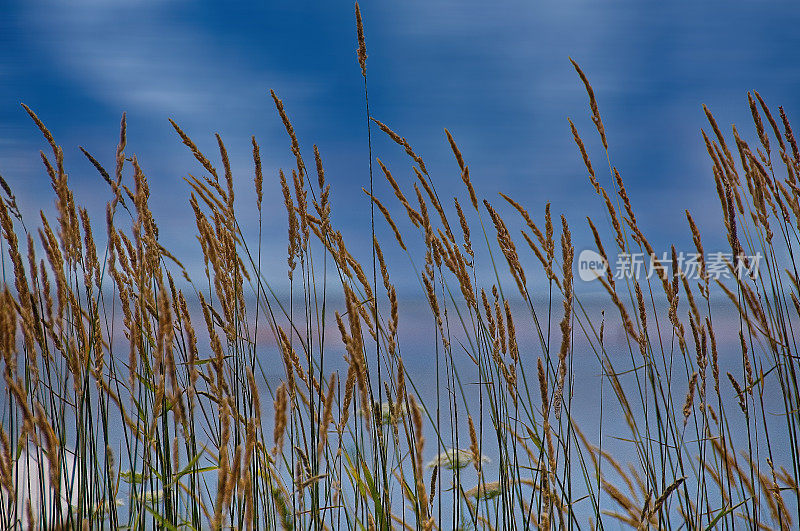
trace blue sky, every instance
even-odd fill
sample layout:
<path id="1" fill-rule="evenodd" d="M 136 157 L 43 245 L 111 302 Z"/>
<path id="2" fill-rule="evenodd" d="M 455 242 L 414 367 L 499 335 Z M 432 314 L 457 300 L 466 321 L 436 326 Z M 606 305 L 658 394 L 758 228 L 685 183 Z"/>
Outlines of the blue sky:
<path id="1" fill-rule="evenodd" d="M 449 128 L 459 142 L 480 195 L 492 198 L 502 190 L 540 214 L 547 199 L 575 225 L 578 242 L 586 241 L 585 214 L 603 218 L 568 130 L 567 117 L 572 117 L 586 138 L 597 168 L 604 168 L 604 158 L 588 117 L 587 98 L 567 57 L 576 58 L 593 82 L 610 140 L 613 161 L 625 179 L 641 220 L 664 250 L 670 242 L 687 242 L 683 209 L 694 211 L 702 229 L 717 230 L 720 224 L 710 169 L 699 132 L 704 123 L 701 102 L 710 106 L 723 126 L 734 122 L 751 138 L 745 92 L 757 88 L 770 105 L 783 105 L 791 118 L 800 116 L 800 8 L 790 3 L 589 2 L 363 1 L 367 37 L 371 113 L 403 134 L 423 156 L 442 190 L 463 192 L 442 129 Z M 246 225 L 254 222 L 254 208 L 246 201 L 253 181 L 248 138 L 254 133 L 262 145 L 270 191 L 277 192 L 276 169 L 293 165 L 286 139 L 267 92 L 273 88 L 284 101 L 309 157 L 312 143 L 319 144 L 333 188 L 335 221 L 357 238 L 370 210 L 359 188 L 368 183 L 366 140 L 360 71 L 356 63 L 353 6 L 350 2 L 202 3 L 148 0 L 118 1 L 79 0 L 70 2 L 2 2 L 0 32 L 0 173 L 14 186 L 29 218 L 52 204 L 47 179 L 37 155 L 45 143 L 18 104 L 24 101 L 39 114 L 65 149 L 69 174 L 79 200 L 101 217 L 108 190 L 77 149 L 82 145 L 111 167 L 121 112 L 128 111 L 129 154 L 136 154 L 148 175 L 164 238 L 183 256 L 196 252 L 196 244 L 184 235 L 193 227 L 182 177 L 200 170 L 168 125 L 169 116 L 179 122 L 203 149 L 213 150 L 213 132 L 221 133 L 231 151 Z M 283 270 L 284 215 L 276 192 L 267 196 L 267 248 L 275 250 L 276 270 Z M 410 165 L 394 145 L 378 136 L 374 150 L 402 181 L 410 183 Z M 386 184 L 376 179 L 378 193 L 388 197 Z"/>

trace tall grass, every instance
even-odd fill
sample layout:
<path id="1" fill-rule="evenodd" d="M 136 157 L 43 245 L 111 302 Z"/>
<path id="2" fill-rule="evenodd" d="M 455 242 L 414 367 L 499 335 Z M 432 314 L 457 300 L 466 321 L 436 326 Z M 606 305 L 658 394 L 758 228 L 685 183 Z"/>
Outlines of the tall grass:
<path id="1" fill-rule="evenodd" d="M 638 528 L 793 528 L 799 506 L 797 347 L 793 329 L 800 318 L 800 288 L 794 254 L 800 239 L 800 152 L 783 108 L 776 119 L 759 94 L 747 95 L 758 142 L 746 143 L 737 131 L 723 132 L 708 109 L 709 130 L 702 134 L 711 162 L 730 257 L 727 282 L 704 258 L 703 239 L 689 211 L 686 224 L 700 258 L 693 278 L 673 246 L 671 259 L 659 257 L 646 236 L 613 159 L 594 92 L 585 73 L 572 62 L 589 95 L 592 121 L 607 159 L 601 171 L 593 165 L 577 126 L 569 122 L 592 187 L 608 213 L 602 223 L 586 218 L 599 255 L 645 253 L 650 276 L 619 279 L 610 268 L 599 280 L 607 294 L 602 313 L 583 299 L 574 278 L 576 223 L 545 209 L 542 223 L 512 198 L 480 187 L 451 133 L 445 133 L 463 189 L 452 198 L 437 191 L 438 182 L 409 142 L 369 113 L 364 29 L 358 11 L 358 57 L 364 80 L 367 126 L 375 125 L 408 155 L 415 171 L 411 182 L 398 178 L 369 149 L 371 224 L 372 256 L 354 257 L 336 224 L 320 151 L 308 160 L 281 99 L 271 93 L 296 163 L 277 177 L 286 207 L 288 240 L 286 277 L 277 279 L 264 271 L 261 232 L 264 175 L 258 142 L 252 137 L 254 196 L 234 198 L 234 178 L 224 141 L 217 134 L 218 154 L 204 154 L 176 122 L 171 125 L 199 163 L 200 174 L 185 179 L 204 268 L 197 279 L 159 241 L 159 226 L 149 206 L 150 185 L 136 157 L 128 157 L 124 114 L 112 171 L 83 150 L 109 187 L 105 224 L 94 224 L 69 187 L 62 148 L 32 109 L 24 107 L 48 144 L 40 156 L 56 196 L 57 216 L 25 217 L 6 179 L 0 180 L 3 271 L 0 340 L 5 388 L 0 443 L 1 520 L 6 528 L 366 528 L 600 528 L 622 524 Z M 430 375 L 405 372 L 401 299 L 391 278 L 397 270 L 416 276 L 434 334 L 428 348 Z M 580 423 L 586 366 L 598 374 L 597 421 Z M 258 210 L 258 241 L 245 235 L 236 216 L 241 208 Z M 373 159 L 394 194 L 380 198 L 372 179 Z M 408 266 L 386 263 L 389 245 L 407 254 Z M 763 255 L 758 270 L 745 257 Z M 532 294 L 533 286 L 547 285 L 544 295 Z"/>

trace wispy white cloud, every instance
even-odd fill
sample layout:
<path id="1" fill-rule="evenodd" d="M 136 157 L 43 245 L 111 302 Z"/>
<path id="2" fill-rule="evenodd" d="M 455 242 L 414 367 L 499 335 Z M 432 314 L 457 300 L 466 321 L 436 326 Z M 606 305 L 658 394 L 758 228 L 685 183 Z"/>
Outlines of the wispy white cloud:
<path id="1" fill-rule="evenodd" d="M 204 112 L 224 101 L 252 101 L 257 97 L 263 98 L 268 87 L 277 85 L 290 88 L 297 99 L 312 95 L 318 86 L 276 69 L 268 72 L 255 68 L 248 55 L 221 42 L 208 32 L 208 28 L 190 22 L 191 3 L 180 1 L 139 0 L 132 2 L 81 0 L 69 3 L 51 2 L 46 9 L 40 5 L 28 8 L 26 26 L 38 34 L 30 39 L 37 41 L 62 75 L 82 88 L 87 94 L 101 102 L 133 112 L 187 115 Z"/>

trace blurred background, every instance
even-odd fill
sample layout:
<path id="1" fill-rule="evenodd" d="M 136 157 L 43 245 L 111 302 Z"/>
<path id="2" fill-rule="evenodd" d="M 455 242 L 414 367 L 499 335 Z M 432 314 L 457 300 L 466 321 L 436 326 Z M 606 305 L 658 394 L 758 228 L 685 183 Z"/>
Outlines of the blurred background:
<path id="1" fill-rule="evenodd" d="M 603 207 L 594 194 L 566 122 L 571 116 L 583 135 L 602 182 L 609 185 L 609 168 L 589 115 L 587 96 L 568 58 L 579 61 L 594 87 L 609 138 L 612 163 L 620 169 L 640 220 L 659 251 L 672 244 L 691 252 L 683 210 L 689 208 L 708 239 L 705 250 L 727 250 L 725 241 L 712 241 L 721 224 L 709 161 L 699 131 L 706 126 L 701 104 L 709 105 L 725 131 L 736 122 L 747 139 L 754 137 L 745 94 L 754 88 L 773 106 L 783 105 L 790 119 L 800 117 L 800 8 L 790 2 L 750 3 L 530 2 L 528 1 L 364 2 L 371 114 L 404 135 L 424 158 L 439 189 L 463 194 L 457 168 L 442 130 L 447 127 L 459 142 L 479 194 L 498 204 L 500 191 L 513 196 L 540 219 L 547 200 L 571 221 L 579 248 L 590 240 L 585 215 L 603 219 Z M 224 2 L 78 0 L 70 2 L 3 2 L 0 27 L 0 172 L 16 191 L 26 216 L 53 210 L 48 181 L 37 152 L 47 146 L 19 103 L 33 107 L 65 149 L 68 173 L 77 198 L 101 221 L 110 191 L 77 147 L 83 146 L 108 167 L 112 167 L 121 113 L 128 111 L 128 155 L 137 155 L 148 177 L 164 243 L 199 273 L 199 246 L 186 232 L 194 229 L 184 177 L 201 169 L 167 122 L 171 117 L 218 163 L 213 133 L 220 132 L 232 156 L 245 231 L 256 226 L 250 134 L 260 141 L 267 183 L 264 226 L 267 271 L 285 274 L 285 217 L 277 182 L 277 169 L 294 167 L 288 141 L 268 92 L 273 88 L 283 100 L 310 161 L 313 143 L 319 146 L 333 191 L 334 222 L 367 254 L 370 240 L 358 231 L 369 218 L 369 202 L 360 189 L 369 183 L 367 141 L 362 80 L 357 62 L 353 4 L 349 2 Z M 389 165 L 399 181 L 410 187 L 412 167 L 400 148 L 373 129 L 374 154 Z M 400 216 L 384 179 L 376 174 L 376 192 Z M 398 286 L 418 289 L 416 277 L 397 271 Z"/>
<path id="2" fill-rule="evenodd" d="M 515 227 L 519 220 L 497 193 L 511 195 L 541 221 L 546 201 L 551 201 L 554 215 L 567 215 L 577 250 L 594 246 L 584 217 L 594 218 L 612 249 L 604 206 L 594 193 L 566 119 L 572 118 L 584 138 L 601 182 L 611 191 L 610 164 L 619 168 L 642 227 L 657 251 L 694 251 L 683 210 L 689 209 L 700 227 L 707 252 L 728 251 L 711 169 L 700 129 L 708 126 L 701 104 L 709 106 L 726 134 L 735 122 L 746 141 L 755 139 L 746 93 L 757 89 L 776 114 L 780 104 L 797 127 L 800 114 L 800 5 L 787 2 L 594 2 L 365 0 L 361 5 L 366 33 L 370 113 L 406 138 L 424 159 L 440 195 L 468 201 L 443 128 L 449 128 L 460 146 L 479 196 L 489 199 Z M 121 115 L 128 112 L 128 156 L 136 155 L 150 182 L 150 204 L 160 228 L 160 239 L 197 279 L 202 276 L 203 263 L 184 177 L 204 173 L 167 121 L 174 118 L 216 165 L 220 162 L 213 133 L 221 133 L 230 154 L 236 182 L 238 216 L 249 245 L 257 245 L 258 229 L 250 135 L 260 142 L 265 176 L 262 266 L 271 287 L 286 297 L 286 215 L 278 183 L 278 169 L 290 172 L 296 162 L 268 91 L 276 90 L 293 122 L 309 167 L 317 144 L 332 188 L 333 223 L 343 232 L 352 252 L 368 265 L 370 204 L 360 188 L 369 186 L 369 157 L 363 81 L 357 60 L 354 8 L 352 2 L 192 2 L 177 0 L 91 0 L 0 2 L 0 174 L 9 182 L 30 225 L 36 226 L 39 209 L 52 215 L 54 198 L 38 152 L 48 146 L 19 103 L 30 105 L 64 148 L 69 179 L 77 202 L 89 208 L 101 246 L 109 189 L 78 148 L 82 146 L 108 168 L 113 168 Z M 432 366 L 436 331 L 413 269 L 379 216 L 376 227 L 402 300 L 401 337 L 408 372 L 417 379 L 427 404 L 444 394 Z M 586 341 L 575 335 L 576 364 L 578 420 L 595 423 L 601 406 L 599 369 Z M 372 127 L 373 155 L 385 162 L 408 193 L 414 179 L 410 161 L 398 146 Z M 609 162 L 589 116 L 588 97 L 568 58 L 578 61 L 594 87 L 610 145 Z M 598 283 L 577 282 L 576 290 L 592 320 L 611 305 Z M 735 353 L 739 315 L 723 312 L 716 315 L 721 350 Z M 416 230 L 404 220 L 387 184 L 375 166 L 375 191 L 393 212 L 404 235 Z M 548 315 L 548 287 L 543 274 L 528 275 L 537 312 Z M 540 354 L 533 326 L 528 321 L 517 328 L 528 360 Z M 625 354 L 627 337 L 619 327 L 608 326 L 606 339 L 612 357 Z M 259 346 L 274 354 L 273 340 L 265 327 Z M 535 257 L 523 249 L 523 263 L 541 273 Z M 612 440 L 607 448 L 625 457 L 626 446 Z M 622 415 L 612 413 L 609 429 L 621 430 Z M 477 259 L 482 275 L 492 275 L 485 256 Z M 277 380 L 281 367 L 270 364 L 266 375 Z M 506 273 L 507 294 L 517 293 Z"/>

